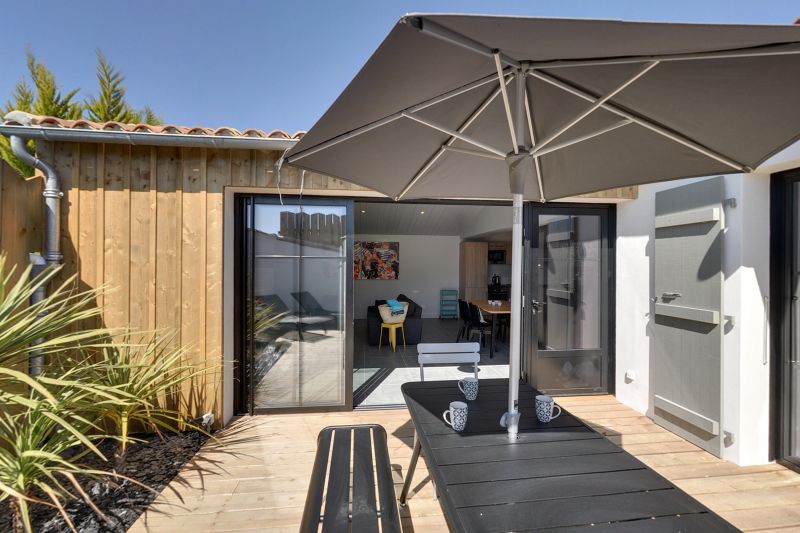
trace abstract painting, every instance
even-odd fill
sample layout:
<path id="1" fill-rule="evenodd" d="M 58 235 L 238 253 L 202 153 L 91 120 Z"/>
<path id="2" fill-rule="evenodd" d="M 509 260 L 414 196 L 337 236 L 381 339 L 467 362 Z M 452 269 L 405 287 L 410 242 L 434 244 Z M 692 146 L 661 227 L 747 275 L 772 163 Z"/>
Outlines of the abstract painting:
<path id="1" fill-rule="evenodd" d="M 399 242 L 386 242 L 356 241 L 354 245 L 354 253 L 353 276 L 355 280 L 375 279 L 380 280 L 394 280 L 399 279 Z"/>

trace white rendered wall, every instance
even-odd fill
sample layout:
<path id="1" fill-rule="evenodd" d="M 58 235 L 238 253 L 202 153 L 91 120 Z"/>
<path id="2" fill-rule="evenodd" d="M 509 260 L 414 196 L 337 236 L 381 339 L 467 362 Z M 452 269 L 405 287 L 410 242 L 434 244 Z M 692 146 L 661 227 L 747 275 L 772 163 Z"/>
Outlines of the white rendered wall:
<path id="1" fill-rule="evenodd" d="M 402 293 L 423 307 L 423 318 L 438 318 L 439 312 L 440 288 L 458 288 L 459 276 L 459 236 L 393 235 L 378 235 L 356 234 L 354 241 L 399 241 L 399 252 L 400 274 L 398 280 L 354 280 L 354 318 L 366 318 L 368 306 L 373 305 L 375 300 L 394 298 Z"/>
<path id="2" fill-rule="evenodd" d="M 739 464 L 756 464 L 768 461 L 769 430 L 769 366 L 763 363 L 765 344 L 765 309 L 763 297 L 769 294 L 769 177 L 761 175 L 732 175 L 725 178 L 726 198 L 736 198 L 737 208 L 725 208 L 726 228 L 724 239 L 724 314 L 734 317 L 735 325 L 725 333 L 723 360 L 723 430 L 732 434 L 725 445 L 724 457 Z M 649 368 L 652 330 L 651 326 L 654 271 L 652 257 L 654 246 L 655 192 L 699 180 L 691 179 L 640 186 L 638 200 L 618 205 L 617 216 L 616 395 L 619 400 L 643 413 L 652 414 Z M 626 381 L 626 373 L 632 373 L 636 379 Z"/>

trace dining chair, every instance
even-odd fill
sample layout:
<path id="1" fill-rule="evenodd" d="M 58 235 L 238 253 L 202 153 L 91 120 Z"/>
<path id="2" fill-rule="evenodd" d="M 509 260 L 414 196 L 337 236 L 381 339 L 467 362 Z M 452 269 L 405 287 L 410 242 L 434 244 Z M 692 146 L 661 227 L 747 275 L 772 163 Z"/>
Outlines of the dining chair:
<path id="1" fill-rule="evenodd" d="M 476 333 L 478 333 L 481 346 L 485 347 L 486 337 L 487 336 L 491 337 L 491 323 L 484 320 L 479 308 L 474 303 L 469 303 L 470 319 L 470 337 Z"/>
<path id="2" fill-rule="evenodd" d="M 458 302 L 459 317 L 462 322 L 461 326 L 459 329 L 457 337 L 456 342 L 458 342 L 463 338 L 468 338 L 470 331 L 470 310 L 468 305 L 465 300 L 459 299 Z"/>

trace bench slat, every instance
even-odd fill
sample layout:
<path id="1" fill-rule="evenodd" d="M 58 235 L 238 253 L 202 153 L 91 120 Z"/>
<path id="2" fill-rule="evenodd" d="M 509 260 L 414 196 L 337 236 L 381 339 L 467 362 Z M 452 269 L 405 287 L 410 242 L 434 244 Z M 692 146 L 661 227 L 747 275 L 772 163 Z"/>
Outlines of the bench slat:
<path id="1" fill-rule="evenodd" d="M 378 489 L 381 511 L 381 529 L 382 533 L 401 533 L 400 522 L 391 470 L 391 464 L 389 459 L 387 442 L 385 430 L 381 426 L 376 426 L 373 434 L 376 456 L 375 460 L 377 475 Z"/>
<path id="2" fill-rule="evenodd" d="M 301 526 L 301 531 L 317 531 L 320 519 L 327 468 L 332 432 L 328 431 L 324 431 L 319 434 L 316 454 L 305 505 Z"/>
<path id="3" fill-rule="evenodd" d="M 476 342 L 467 342 L 465 343 L 419 343 L 417 346 L 417 350 L 419 354 L 451 353 L 480 353 L 480 344 Z"/>
<path id="4" fill-rule="evenodd" d="M 323 533 L 338 533 L 347 530 L 349 519 L 350 467 L 351 431 L 336 431 L 334 440 L 329 473 L 327 493 L 325 499 L 325 510 L 323 520 Z"/>
<path id="5" fill-rule="evenodd" d="M 376 513 L 376 502 L 374 472 L 372 457 L 372 444 L 371 431 L 369 427 L 354 429 L 353 480 L 352 531 L 360 533 L 378 532 L 378 519 Z"/>
<path id="6" fill-rule="evenodd" d="M 468 363 L 472 364 L 480 362 L 480 355 L 476 353 L 466 352 L 460 353 L 448 353 L 422 354 L 418 355 L 418 362 L 421 364 L 449 364 L 460 363 L 464 364 Z"/>

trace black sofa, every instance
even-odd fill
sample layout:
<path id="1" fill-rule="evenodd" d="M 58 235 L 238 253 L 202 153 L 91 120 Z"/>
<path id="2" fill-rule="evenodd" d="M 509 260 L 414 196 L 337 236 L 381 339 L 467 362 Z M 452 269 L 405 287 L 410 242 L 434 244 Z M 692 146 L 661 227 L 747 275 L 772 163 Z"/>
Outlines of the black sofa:
<path id="1" fill-rule="evenodd" d="M 406 344 L 411 345 L 415 345 L 421 342 L 422 330 L 422 308 L 415 302 L 406 296 L 402 294 L 397 297 L 398 301 L 409 303 L 408 309 L 404 323 L 404 328 Z M 378 310 L 378 306 L 386 303 L 386 300 L 376 300 L 375 305 L 368 307 L 367 318 L 367 322 L 368 344 L 372 346 L 378 345 L 380 334 L 382 320 Z M 398 343 L 402 341 L 402 336 L 398 336 Z M 387 338 L 384 339 L 384 343 L 388 343 L 388 331 Z"/>

